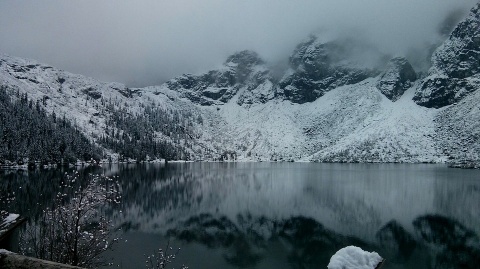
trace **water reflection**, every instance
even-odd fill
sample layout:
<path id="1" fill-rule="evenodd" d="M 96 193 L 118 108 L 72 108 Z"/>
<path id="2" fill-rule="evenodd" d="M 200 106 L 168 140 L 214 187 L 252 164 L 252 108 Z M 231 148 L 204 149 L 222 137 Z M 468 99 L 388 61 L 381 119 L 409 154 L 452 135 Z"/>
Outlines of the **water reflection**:
<path id="1" fill-rule="evenodd" d="M 477 211 L 480 200 L 480 171 L 449 169 L 438 165 L 265 163 L 196 163 L 178 164 L 164 165 L 112 165 L 95 171 L 111 175 L 117 175 L 122 187 L 123 195 L 121 210 L 111 213 L 116 225 L 122 228 L 128 243 L 120 244 L 111 256 L 127 268 L 143 263 L 143 256 L 131 257 L 132 249 L 141 253 L 149 253 L 156 248 L 165 246 L 169 238 L 182 246 L 182 261 L 196 268 L 325 268 L 332 254 L 338 249 L 348 245 L 356 245 L 370 251 L 377 251 L 389 261 L 384 268 L 473 268 L 480 263 L 479 248 L 480 216 Z M 41 173 L 18 176 L 2 176 L 1 190 L 22 188 L 19 199 L 26 202 L 19 206 L 19 211 L 35 211 L 35 201 L 50 198 L 49 191 L 59 175 L 53 173 L 46 175 Z M 50 181 L 36 177 L 51 177 Z"/>
<path id="2" fill-rule="evenodd" d="M 432 260 L 432 268 L 478 268 L 480 261 L 480 238 L 471 230 L 470 230 L 457 221 L 443 216 L 435 215 L 427 215 L 416 218 L 413 223 L 421 238 L 427 243 L 433 245 L 438 252 L 433 255 Z"/>
<path id="3" fill-rule="evenodd" d="M 81 179 L 92 173 L 102 171 L 97 167 L 89 167 L 82 169 L 68 169 L 64 168 L 54 169 L 20 170 L 0 170 L 0 199 L 10 196 L 16 199 L 8 205 L 8 211 L 20 213 L 23 216 L 29 218 L 37 218 L 44 208 L 50 206 L 56 194 L 59 190 L 60 183 L 66 178 L 66 172 L 72 174 L 73 171 L 78 171 Z M 0 202 L 3 206 L 3 201 Z"/>
<path id="4" fill-rule="evenodd" d="M 417 243 L 414 238 L 401 224 L 394 220 L 392 220 L 385 225 L 377 232 L 376 237 L 377 241 L 379 245 L 383 250 L 384 258 L 395 263 L 405 263 L 409 259 L 410 259 L 417 246 Z"/>
<path id="5" fill-rule="evenodd" d="M 336 249 L 353 244 L 368 249 L 374 248 L 358 239 L 341 235 L 327 229 L 322 224 L 311 218 L 295 217 L 281 221 L 270 220 L 264 217 L 255 218 L 251 216 L 246 216 L 239 215 L 235 223 L 224 216 L 215 217 L 210 214 L 203 214 L 189 218 L 184 222 L 180 223 L 177 228 L 170 229 L 166 235 L 191 243 L 198 243 L 210 248 L 220 248 L 224 250 L 223 255 L 227 262 L 236 267 L 243 268 L 252 268 L 259 264 L 269 253 L 269 247 L 276 242 L 280 242 L 285 249 L 288 262 L 293 268 L 316 268 L 320 265 L 327 264 L 331 256 L 335 253 Z"/>

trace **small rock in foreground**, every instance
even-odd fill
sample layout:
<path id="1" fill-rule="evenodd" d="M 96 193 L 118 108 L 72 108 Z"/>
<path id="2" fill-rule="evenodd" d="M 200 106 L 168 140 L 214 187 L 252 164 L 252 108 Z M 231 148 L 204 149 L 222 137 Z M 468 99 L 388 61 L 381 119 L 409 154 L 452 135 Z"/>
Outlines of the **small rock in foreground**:
<path id="1" fill-rule="evenodd" d="M 330 262 L 327 267 L 329 269 L 376 269 L 380 266 L 383 261 L 383 259 L 378 253 L 374 252 L 369 252 L 365 251 L 358 247 L 353 246 L 349 246 L 339 250 L 331 257 Z"/>

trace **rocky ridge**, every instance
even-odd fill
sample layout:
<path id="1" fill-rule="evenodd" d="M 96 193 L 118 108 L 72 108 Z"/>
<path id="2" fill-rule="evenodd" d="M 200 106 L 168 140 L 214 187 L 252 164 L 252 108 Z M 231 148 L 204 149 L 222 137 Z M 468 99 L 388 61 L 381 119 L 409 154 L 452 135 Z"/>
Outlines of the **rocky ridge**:
<path id="1" fill-rule="evenodd" d="M 386 69 L 380 76 L 380 78 L 376 86 L 386 97 L 393 101 L 397 101 L 402 94 L 408 89 L 412 86 L 414 81 L 416 80 L 417 76 L 413 68 L 408 61 L 408 60 L 402 57 L 397 57 L 391 59 L 388 64 Z"/>

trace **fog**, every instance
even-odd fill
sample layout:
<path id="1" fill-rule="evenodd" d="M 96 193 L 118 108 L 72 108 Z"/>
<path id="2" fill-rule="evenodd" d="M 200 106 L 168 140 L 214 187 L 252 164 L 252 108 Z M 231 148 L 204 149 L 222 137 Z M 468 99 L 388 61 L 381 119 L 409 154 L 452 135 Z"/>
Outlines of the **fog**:
<path id="1" fill-rule="evenodd" d="M 2 0 L 0 4 L 0 53 L 34 59 L 74 73 L 78 73 L 106 81 L 116 81 L 125 83 L 129 86 L 155 85 L 180 74 L 201 72 L 220 66 L 228 55 L 240 50 L 249 49 L 256 51 L 268 62 L 273 63 L 284 61 L 298 44 L 312 33 L 323 35 L 327 38 L 352 36 L 374 45 L 384 53 L 394 55 L 408 55 L 418 61 L 417 66 L 424 64 L 419 58 L 425 57 L 421 52 L 445 38 L 445 33 L 452 29 L 448 26 L 462 18 L 478 0 L 316 0 L 150 0 L 133 1 L 113 0 L 98 1 L 94 0 L 71 1 L 33 0 L 26 1 Z"/>

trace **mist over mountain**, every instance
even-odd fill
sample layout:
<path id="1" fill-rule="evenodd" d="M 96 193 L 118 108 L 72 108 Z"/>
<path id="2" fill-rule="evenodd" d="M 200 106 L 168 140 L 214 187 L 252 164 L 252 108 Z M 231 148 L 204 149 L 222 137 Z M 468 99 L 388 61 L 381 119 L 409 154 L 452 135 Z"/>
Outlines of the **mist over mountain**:
<path id="1" fill-rule="evenodd" d="M 450 0 L 400 1 L 369 0 L 365 1 L 330 0 L 293 2 L 285 0 L 243 1 L 222 1 L 218 0 L 194 1 L 100 1 L 91 0 L 76 2 L 50 0 L 42 1 L 0 1 L 0 52 L 27 58 L 33 58 L 72 72 L 94 77 L 104 81 L 118 81 L 134 87 L 157 85 L 173 77 L 186 73 L 199 73 L 216 68 L 229 55 L 246 49 L 255 51 L 270 64 L 285 62 L 288 56 L 300 41 L 313 34 L 328 40 L 348 40 L 352 38 L 365 44 L 373 45 L 375 49 L 386 55 L 407 57 L 417 71 L 427 71 L 429 54 L 448 34 L 457 22 L 466 15 L 475 0 L 454 1 Z"/>

